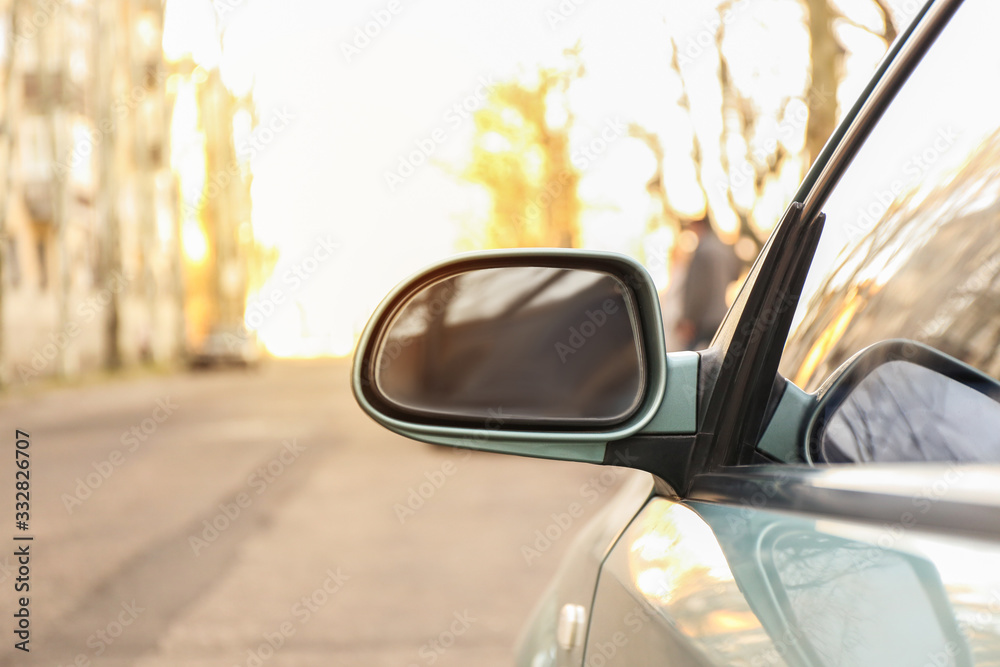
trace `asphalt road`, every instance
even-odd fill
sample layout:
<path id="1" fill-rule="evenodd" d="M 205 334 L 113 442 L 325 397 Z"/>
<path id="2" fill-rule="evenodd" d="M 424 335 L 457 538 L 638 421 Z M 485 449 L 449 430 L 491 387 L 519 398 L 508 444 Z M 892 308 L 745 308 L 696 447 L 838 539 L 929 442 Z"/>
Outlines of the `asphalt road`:
<path id="1" fill-rule="evenodd" d="M 592 466 L 450 450 L 408 441 L 381 429 L 361 413 L 350 396 L 347 361 L 274 361 L 255 372 L 234 370 L 110 380 L 84 386 L 10 393 L 0 398 L 0 544 L 0 665 L 389 666 L 510 665 L 514 640 L 576 531 L 612 493 L 608 491 L 547 550 L 529 564 L 520 550 L 583 493 L 583 487 L 602 471 Z M 15 430 L 29 432 L 30 516 L 26 532 L 15 528 Z M 30 654 L 14 649 L 19 598 L 16 548 L 29 546 Z"/>

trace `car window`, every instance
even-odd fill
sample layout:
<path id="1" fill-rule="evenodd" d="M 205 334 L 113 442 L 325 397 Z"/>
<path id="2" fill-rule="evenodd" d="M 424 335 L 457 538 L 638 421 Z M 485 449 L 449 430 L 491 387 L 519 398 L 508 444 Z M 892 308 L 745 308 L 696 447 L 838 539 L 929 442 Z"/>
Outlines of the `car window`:
<path id="1" fill-rule="evenodd" d="M 814 456 L 825 462 L 892 462 L 915 461 L 1000 462 L 1000 403 L 996 399 L 996 387 L 991 387 L 986 391 L 926 367 L 902 359 L 880 365 L 849 390 L 843 402 L 832 411 L 821 432 L 817 433 Z"/>
<path id="2" fill-rule="evenodd" d="M 966 1 L 893 102 L 825 204 L 826 225 L 801 295 L 780 365 L 780 372 L 801 388 L 813 392 L 839 365 L 867 346 L 893 337 L 920 341 L 977 368 L 994 378 L 1000 378 L 1000 99 L 991 83 L 1000 71 L 1000 43 L 982 38 L 982 26 L 1000 23 L 1000 4 L 989 0 Z M 968 44 L 977 44 L 973 57 Z"/>

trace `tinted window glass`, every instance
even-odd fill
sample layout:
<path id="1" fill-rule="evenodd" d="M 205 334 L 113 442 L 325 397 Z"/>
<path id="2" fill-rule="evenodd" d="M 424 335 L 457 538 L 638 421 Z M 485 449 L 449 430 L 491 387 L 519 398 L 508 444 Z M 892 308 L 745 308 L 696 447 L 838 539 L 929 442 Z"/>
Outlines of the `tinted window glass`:
<path id="1" fill-rule="evenodd" d="M 990 82 L 1000 70 L 1000 44 L 989 33 L 1000 21 L 1000 3 L 974 0 L 965 3 L 892 104 L 826 204 L 827 224 L 800 300 L 779 370 L 803 389 L 813 390 L 850 356 L 873 343 L 890 338 L 906 338 L 922 342 L 976 367 L 995 378 L 1000 377 L 1000 134 L 1000 99 Z"/>
<path id="2" fill-rule="evenodd" d="M 815 455 L 823 462 L 885 462 L 918 461 L 1000 462 L 1000 403 L 981 391 L 926 367 L 904 361 L 892 361 L 878 367 L 849 392 L 844 401 L 833 411 L 822 432 Z"/>

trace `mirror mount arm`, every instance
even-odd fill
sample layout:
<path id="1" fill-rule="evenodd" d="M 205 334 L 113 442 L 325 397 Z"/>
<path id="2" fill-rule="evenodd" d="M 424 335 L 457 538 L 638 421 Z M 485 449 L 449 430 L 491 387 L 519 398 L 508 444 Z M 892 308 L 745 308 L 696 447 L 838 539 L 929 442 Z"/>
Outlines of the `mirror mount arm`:
<path id="1" fill-rule="evenodd" d="M 695 473 L 710 472 L 726 466 L 743 465 L 751 462 L 755 443 L 761 428 L 777 373 L 782 350 L 825 220 L 825 215 L 821 213 L 811 220 L 802 221 L 802 203 L 792 202 L 770 240 L 772 251 L 767 254 L 736 328 L 738 335 L 731 341 L 722 365 L 723 371 L 715 383 L 701 423 L 718 424 L 715 434 L 704 434 L 711 440 L 698 449 Z"/>
<path id="2" fill-rule="evenodd" d="M 652 473 L 657 479 L 656 488 L 659 495 L 676 498 L 681 497 L 685 489 L 690 487 L 690 476 L 693 472 L 692 459 L 697 447 L 698 434 L 685 434 L 683 435 L 638 435 L 607 444 L 602 464 L 637 469 Z"/>

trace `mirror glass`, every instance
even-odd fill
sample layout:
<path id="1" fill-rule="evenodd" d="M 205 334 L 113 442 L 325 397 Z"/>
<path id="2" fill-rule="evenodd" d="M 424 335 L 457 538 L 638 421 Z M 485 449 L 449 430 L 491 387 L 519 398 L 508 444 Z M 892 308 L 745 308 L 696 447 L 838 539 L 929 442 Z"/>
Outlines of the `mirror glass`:
<path id="1" fill-rule="evenodd" d="M 879 365 L 852 389 L 831 414 L 822 433 L 817 454 L 823 462 L 894 462 L 915 461 L 1000 462 L 1000 404 L 981 390 L 929 368 L 903 360 L 896 360 Z"/>
<path id="2" fill-rule="evenodd" d="M 472 270 L 437 281 L 414 293 L 396 310 L 377 346 L 371 374 L 378 393 L 396 408 L 417 416 L 483 423 L 488 428 L 502 428 L 507 424 L 552 422 L 561 426 L 576 424 L 587 427 L 622 422 L 638 408 L 645 384 L 643 351 L 633 296 L 624 283 L 612 274 L 598 271 L 544 267 L 504 267 Z"/>

